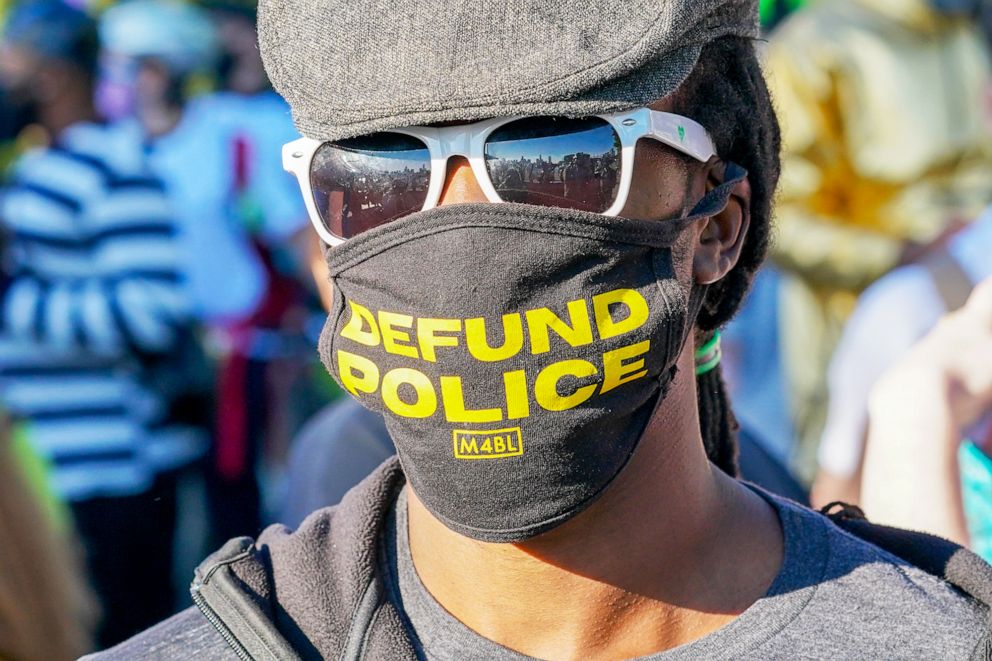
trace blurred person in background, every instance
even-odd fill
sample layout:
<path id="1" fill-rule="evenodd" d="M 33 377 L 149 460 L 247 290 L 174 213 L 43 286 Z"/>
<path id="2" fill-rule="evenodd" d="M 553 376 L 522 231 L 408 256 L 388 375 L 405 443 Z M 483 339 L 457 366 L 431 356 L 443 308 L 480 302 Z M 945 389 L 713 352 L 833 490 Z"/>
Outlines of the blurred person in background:
<path id="1" fill-rule="evenodd" d="M 169 468 L 182 460 L 168 435 L 159 435 L 169 403 L 146 373 L 146 366 L 171 351 L 189 315 L 172 212 L 161 183 L 149 173 L 141 143 L 96 122 L 91 95 L 98 47 L 95 26 L 88 17 L 56 0 L 31 0 L 15 7 L 3 34 L 0 80 L 10 96 L 33 109 L 35 120 L 50 139 L 50 146 L 27 151 L 14 163 L 9 183 L 0 193 L 0 221 L 6 234 L 0 292 L 0 401 L 50 466 L 53 489 L 69 504 L 85 549 L 88 573 L 102 604 L 103 619 L 97 636 L 101 646 L 121 639 L 172 611 L 170 575 L 175 516 L 175 475 Z"/>
<path id="2" fill-rule="evenodd" d="M 773 34 L 766 53 L 769 81 L 782 117 L 784 153 L 783 175 L 776 213 L 778 232 L 773 258 L 785 275 L 782 285 L 782 346 L 798 446 L 793 452 L 795 463 L 810 477 L 825 418 L 827 402 L 826 367 L 843 325 L 862 289 L 897 265 L 915 261 L 950 230 L 974 219 L 992 199 L 992 137 L 986 125 L 982 108 L 990 78 L 989 51 L 978 25 L 979 2 L 948 2 L 941 0 L 833 0 L 810 4 L 784 21 Z"/>
<path id="3" fill-rule="evenodd" d="M 65 123 L 65 118 L 54 117 L 51 113 L 58 113 L 64 108 L 75 107 L 78 103 L 57 103 L 40 105 L 37 99 L 53 96 L 61 96 L 83 99 L 91 92 L 88 80 L 75 80 L 66 75 L 66 66 L 59 70 L 49 66 L 44 75 L 30 81 L 26 80 L 16 88 L 0 85 L 0 181 L 18 155 L 29 147 L 49 144 L 52 138 L 50 130 Z M 85 62 L 93 44 L 80 44 L 70 32 L 58 32 L 59 27 L 55 27 L 53 32 L 45 35 L 49 39 L 44 43 L 37 43 L 36 48 L 52 53 L 62 53 L 67 61 L 77 60 Z M 0 9 L 0 23 L 8 33 L 15 34 L 32 30 L 33 15 L 22 11 L 7 17 L 8 6 L 4 5 Z M 25 55 L 9 50 L 4 57 L 13 58 L 7 69 L 23 68 L 24 64 L 17 60 Z M 39 117 L 39 110 L 47 113 L 46 118 Z"/>
<path id="4" fill-rule="evenodd" d="M 985 479 L 985 501 L 969 513 L 967 493 L 962 493 L 962 469 L 967 470 L 966 456 L 978 452 L 987 464 L 992 450 L 992 310 L 992 277 L 977 286 L 964 308 L 945 316 L 924 339 L 887 371 L 874 388 L 870 400 L 871 424 L 864 468 L 863 505 L 867 514 L 879 522 L 927 531 L 972 547 L 987 559 L 992 553 L 992 505 L 989 501 L 989 479 Z"/>
<path id="5" fill-rule="evenodd" d="M 215 419 L 202 423 L 213 427 L 214 446 L 207 483 L 212 513 L 211 533 L 221 539 L 256 532 L 262 520 L 261 491 L 256 477 L 258 448 L 271 440 L 272 398 L 289 388 L 269 387 L 270 363 L 284 351 L 279 328 L 305 295 L 295 277 L 294 237 L 306 223 L 305 211 L 290 177 L 282 171 L 278 156 L 280 145 L 296 136 L 285 103 L 268 89 L 267 79 L 259 77 L 250 4 L 236 10 L 225 5 L 211 14 L 199 7 L 170 0 L 137 0 L 110 8 L 101 19 L 104 77 L 104 109 L 121 119 L 146 142 L 153 169 L 164 179 L 182 226 L 183 251 L 196 317 L 207 331 L 205 343 L 217 368 L 213 388 Z M 222 82 L 231 89 L 217 93 L 195 94 L 196 87 L 223 62 Z"/>
<path id="6" fill-rule="evenodd" d="M 768 453 L 785 466 L 790 465 L 795 436 L 789 405 L 786 375 L 782 362 L 780 336 L 781 298 L 780 294 L 782 276 L 774 267 L 766 263 L 758 272 L 739 313 L 734 317 L 723 331 L 724 372 L 728 390 L 733 397 L 735 414 L 742 428 Z"/>
<path id="7" fill-rule="evenodd" d="M 983 216 L 919 262 L 895 269 L 866 290 L 846 326 L 830 365 L 828 379 L 830 395 L 827 422 L 818 454 L 820 473 L 813 495 L 815 502 L 822 505 L 835 500 L 859 503 L 865 439 L 869 431 L 868 396 L 878 379 L 934 327 L 942 316 L 961 307 L 976 284 L 992 276 L 992 212 L 991 208 Z"/>
<path id="8" fill-rule="evenodd" d="M 214 485 L 216 517 L 223 525 L 216 537 L 217 542 L 239 532 L 248 532 L 258 520 L 233 518 L 225 511 L 238 508 L 245 492 L 253 491 L 251 465 L 261 475 L 262 509 L 272 516 L 281 508 L 283 474 L 292 436 L 309 415 L 327 401 L 313 387 L 313 371 L 326 383 L 322 372 L 312 359 L 314 337 L 306 338 L 307 326 L 322 326 L 323 313 L 314 293 L 305 257 L 307 252 L 306 211 L 291 178 L 280 170 L 279 155 L 282 144 L 299 134 L 292 124 L 289 105 L 272 89 L 258 50 L 255 0 L 201 0 L 201 5 L 209 11 L 219 37 L 220 53 L 217 64 L 219 91 L 211 96 L 211 112 L 231 138 L 244 183 L 240 185 L 237 203 L 243 221 L 253 236 L 253 247 L 265 265 L 268 278 L 267 294 L 246 328 L 235 331 L 234 336 L 253 335 L 256 340 L 235 342 L 236 351 L 227 359 L 228 374 L 243 369 L 248 375 L 243 388 L 229 387 L 220 390 L 223 411 L 244 411 L 241 415 L 226 415 L 220 428 Z M 263 402 L 253 393 L 265 390 Z M 266 455 L 260 464 L 256 455 L 261 451 Z M 229 460 L 240 455 L 239 463 Z"/>
<path id="9" fill-rule="evenodd" d="M 13 438 L 8 424 L 5 420 L 0 423 L 0 538 L 3 542 L 0 546 L 0 659 L 7 661 L 70 661 L 93 649 L 93 630 L 98 611 L 75 553 L 78 549 L 65 522 L 55 520 L 37 498 L 39 490 L 44 490 L 46 485 L 32 484 L 30 475 L 37 471 L 38 459 L 28 445 Z"/>
<path id="10" fill-rule="evenodd" d="M 256 24 L 257 4 L 255 0 L 201 0 L 199 4 L 210 12 L 215 25 L 221 49 L 217 65 L 219 89 L 247 98 L 258 96 L 269 97 L 269 104 L 278 105 L 283 114 L 290 112 L 287 104 L 272 90 L 258 50 Z"/>

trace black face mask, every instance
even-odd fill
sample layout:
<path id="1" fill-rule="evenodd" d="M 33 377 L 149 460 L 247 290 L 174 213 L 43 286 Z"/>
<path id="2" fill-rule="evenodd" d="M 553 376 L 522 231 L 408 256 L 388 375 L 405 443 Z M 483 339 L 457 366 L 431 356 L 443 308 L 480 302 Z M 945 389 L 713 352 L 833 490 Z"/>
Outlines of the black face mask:
<path id="1" fill-rule="evenodd" d="M 673 376 L 674 367 L 700 305 L 703 289 L 676 280 L 671 246 L 693 221 L 721 212 L 744 171 L 730 165 L 727 182 L 709 193 L 687 218 L 661 222 L 611 218 L 589 213 L 510 204 L 453 205 L 423 212 L 369 231 L 326 253 L 335 291 L 333 308 L 321 338 L 321 356 L 332 375 L 367 408 L 383 413 L 411 486 L 430 512 L 455 532 L 487 542 L 516 542 L 535 536 L 571 518 L 597 498 L 627 463 Z"/>

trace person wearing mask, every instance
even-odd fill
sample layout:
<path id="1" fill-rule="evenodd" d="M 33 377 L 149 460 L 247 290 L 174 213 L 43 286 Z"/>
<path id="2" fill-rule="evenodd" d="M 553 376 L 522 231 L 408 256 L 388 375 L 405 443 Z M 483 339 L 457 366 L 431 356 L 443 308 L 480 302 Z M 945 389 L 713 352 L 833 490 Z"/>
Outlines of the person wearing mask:
<path id="1" fill-rule="evenodd" d="M 773 259 L 783 276 L 781 287 L 783 361 L 796 435 L 794 463 L 811 478 L 827 411 L 827 366 L 843 326 L 863 289 L 896 266 L 917 261 L 929 247 L 978 216 L 992 200 L 992 134 L 986 125 L 984 109 L 987 88 L 992 75 L 989 50 L 978 21 L 979 0 L 948 2 L 944 0 L 834 0 L 809 4 L 782 22 L 768 42 L 766 67 L 783 126 L 783 177 L 776 210 L 777 231 Z"/>
<path id="2" fill-rule="evenodd" d="M 383 413 L 398 454 L 331 508 L 313 514 L 294 532 L 275 525 L 257 539 L 234 539 L 200 566 L 191 589 L 196 606 L 96 659 L 199 658 L 491 659 L 752 658 L 964 658 L 988 644 L 987 608 L 940 578 L 844 530 L 832 520 L 737 480 L 735 424 L 721 381 L 716 330 L 733 315 L 765 253 L 778 170 L 778 127 L 753 42 L 759 33 L 757 0 L 686 0 L 634 5 L 620 1 L 585 5 L 520 0 L 455 7 L 439 0 L 398 3 L 269 0 L 260 4 L 260 43 L 266 66 L 305 137 L 286 146 L 283 159 L 300 181 L 335 291 L 320 350 L 330 373 L 365 406 Z M 608 206 L 581 211 L 587 200 L 538 193 L 516 203 L 504 202 L 493 176 L 501 164 L 551 153 L 583 153 L 620 162 L 618 184 Z M 383 179 L 425 167 L 431 174 L 416 203 L 398 218 L 363 200 L 354 175 Z"/>
<path id="3" fill-rule="evenodd" d="M 168 467 L 181 460 L 157 433 L 169 404 L 146 374 L 145 365 L 170 352 L 188 319 L 189 305 L 184 291 L 173 213 L 160 181 L 150 174 L 141 144 L 97 122 L 91 96 L 98 45 L 95 26 L 87 16 L 57 0 L 31 0 L 15 7 L 1 39 L 0 81 L 11 97 L 32 109 L 34 121 L 50 139 L 50 145 L 26 151 L 15 163 L 7 186 L 0 191 L 0 218 L 6 239 L 0 288 L 0 402 L 49 465 L 54 491 L 69 504 L 85 550 L 89 576 L 101 603 L 103 619 L 96 637 L 102 646 L 117 642 L 174 611 L 170 579 L 175 500 L 175 477 Z M 140 579 L 144 589 L 137 595 L 131 587 Z"/>
<path id="4" fill-rule="evenodd" d="M 224 539 L 237 534 L 254 534 L 261 526 L 261 493 L 256 478 L 256 453 L 264 438 L 271 442 L 268 415 L 274 406 L 266 399 L 270 340 L 303 295 L 293 278 L 294 266 L 278 269 L 280 255 L 292 263 L 294 238 L 306 224 L 306 215 L 291 178 L 279 168 L 278 145 L 297 136 L 288 118 L 285 102 L 264 88 L 264 78 L 245 89 L 249 76 L 233 73 L 243 69 L 244 39 L 243 17 L 225 19 L 220 32 L 207 10 L 176 0 L 136 0 L 110 8 L 100 20 L 104 70 L 103 105 L 112 115 L 131 119 L 124 124 L 146 142 L 152 167 L 164 180 L 181 224 L 184 260 L 195 316 L 205 329 L 204 343 L 217 370 L 209 391 L 217 415 L 201 424 L 211 428 L 214 443 L 207 478 L 214 533 Z M 193 95 L 199 82 L 215 70 L 224 46 L 234 52 L 227 82 L 240 81 L 237 91 Z"/>

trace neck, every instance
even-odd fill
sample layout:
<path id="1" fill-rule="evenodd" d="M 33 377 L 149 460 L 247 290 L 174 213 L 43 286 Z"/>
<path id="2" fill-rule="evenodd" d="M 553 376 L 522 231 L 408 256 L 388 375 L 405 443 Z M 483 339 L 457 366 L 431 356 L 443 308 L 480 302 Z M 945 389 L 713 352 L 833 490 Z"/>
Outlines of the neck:
<path id="1" fill-rule="evenodd" d="M 675 382 L 648 427 L 631 461 L 597 501 L 575 518 L 548 533 L 520 544 L 488 544 L 465 538 L 447 529 L 425 509 L 411 489 L 409 496 L 409 537 L 414 564 L 424 585 L 447 611 L 479 634 L 518 652 L 546 659 L 607 659 L 643 656 L 688 643 L 722 627 L 764 595 L 781 566 L 782 542 L 777 516 L 762 499 L 709 464 L 700 439 L 690 352 L 684 352 Z"/>

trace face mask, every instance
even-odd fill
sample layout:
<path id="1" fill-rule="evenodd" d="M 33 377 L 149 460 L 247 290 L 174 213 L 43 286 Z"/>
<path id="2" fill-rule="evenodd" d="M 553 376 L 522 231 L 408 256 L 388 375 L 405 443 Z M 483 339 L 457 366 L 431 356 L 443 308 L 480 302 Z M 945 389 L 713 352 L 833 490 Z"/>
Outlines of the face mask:
<path id="1" fill-rule="evenodd" d="M 731 165 L 726 183 L 710 192 L 687 218 L 661 222 L 612 218 L 590 213 L 511 204 L 451 205 L 418 213 L 365 233 L 326 252 L 335 293 L 332 311 L 321 338 L 321 356 L 333 377 L 367 408 L 383 413 L 405 473 L 414 491 L 432 514 L 457 533 L 486 542 L 522 542 L 565 521 L 587 507 L 625 466 L 674 374 L 674 366 L 697 314 L 703 291 L 676 279 L 671 248 L 689 223 L 721 212 L 744 172 Z"/>

